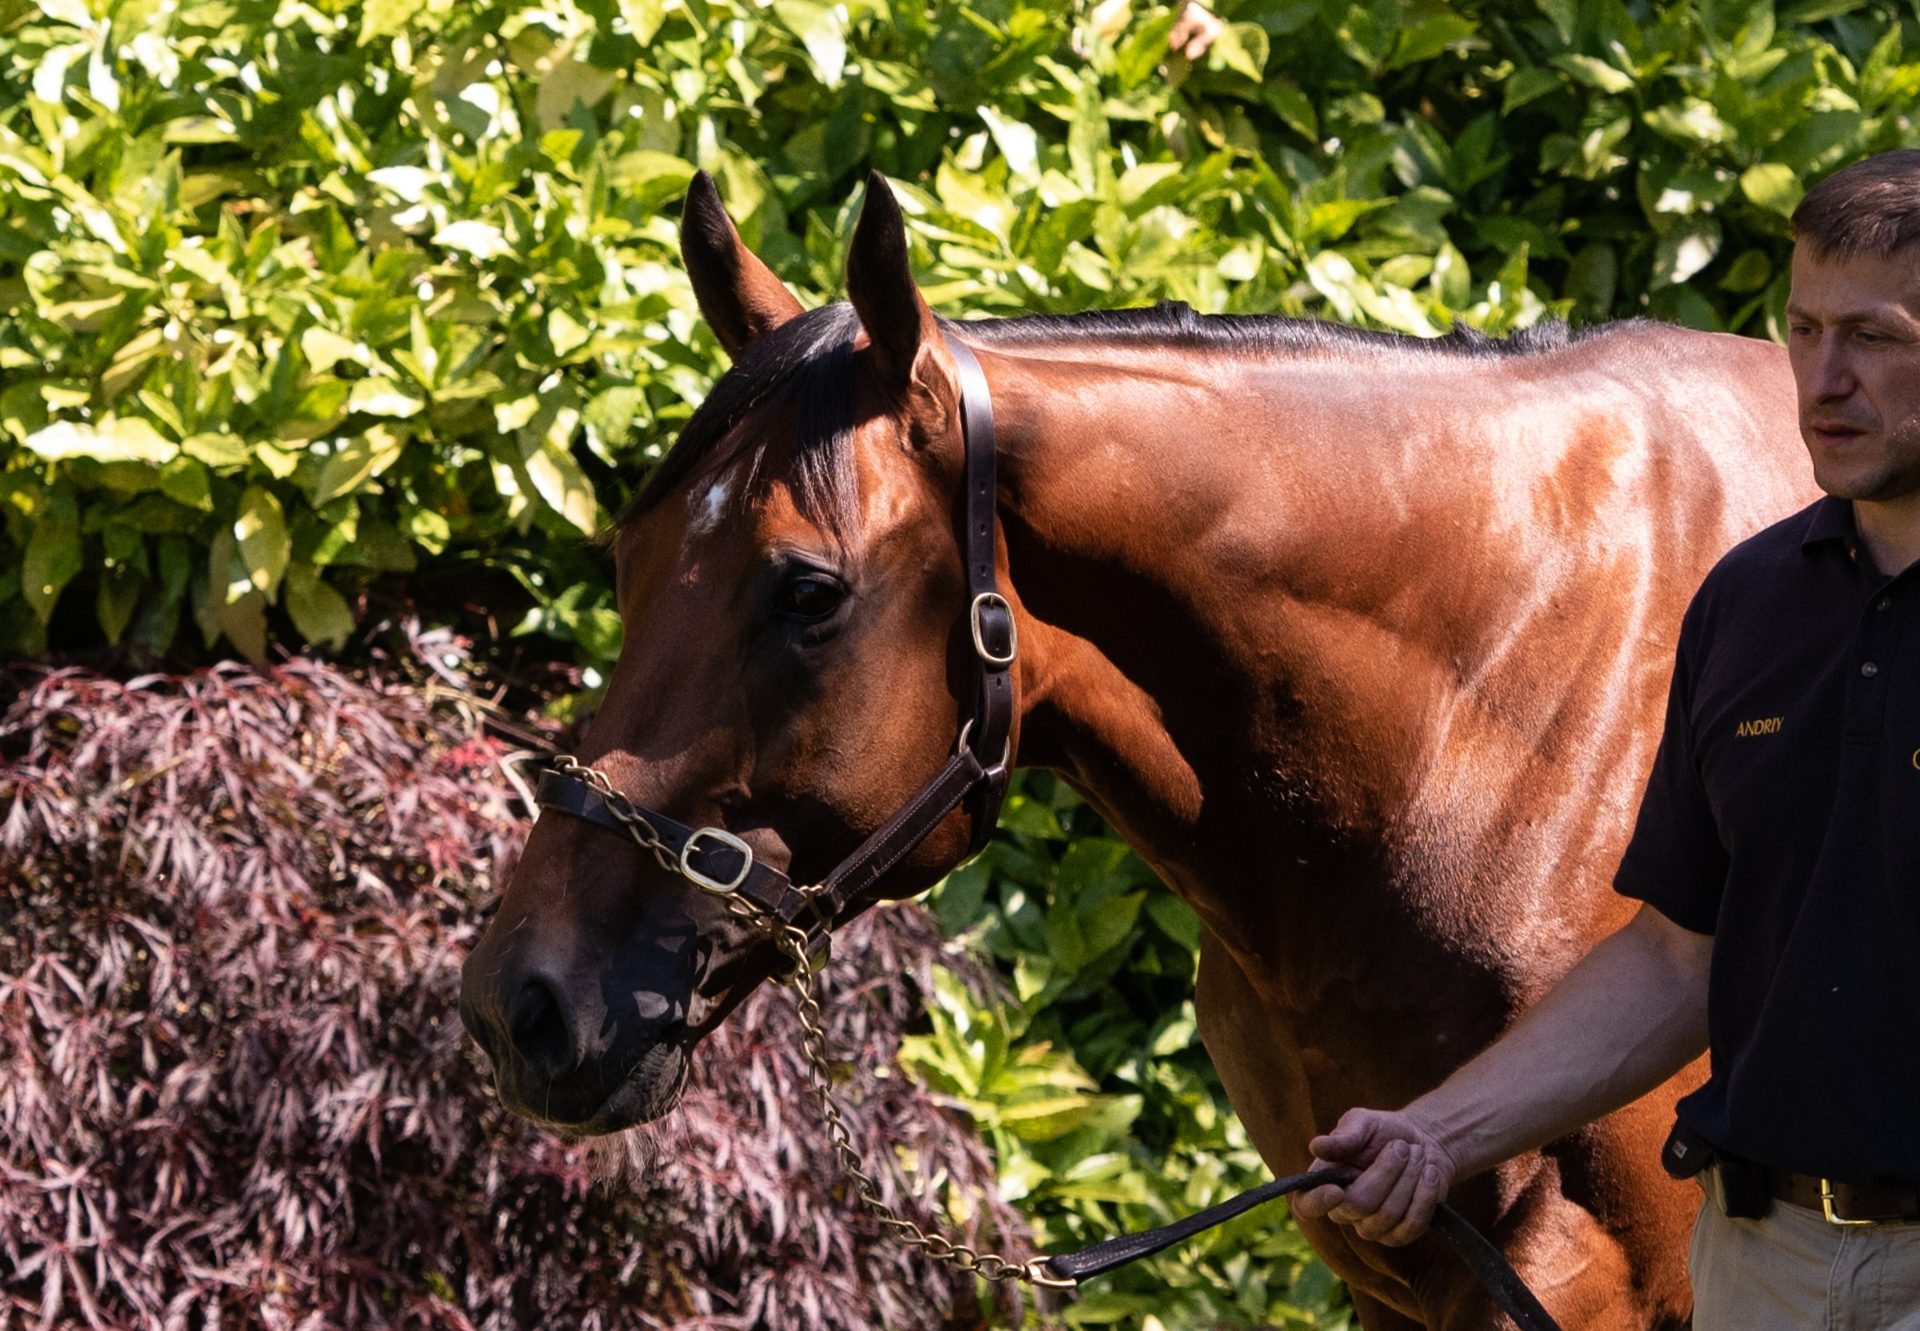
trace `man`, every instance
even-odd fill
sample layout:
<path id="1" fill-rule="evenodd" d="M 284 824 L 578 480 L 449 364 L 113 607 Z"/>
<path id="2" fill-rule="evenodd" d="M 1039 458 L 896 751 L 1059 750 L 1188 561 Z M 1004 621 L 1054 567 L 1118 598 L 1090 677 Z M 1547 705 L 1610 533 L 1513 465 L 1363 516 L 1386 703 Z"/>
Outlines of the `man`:
<path id="1" fill-rule="evenodd" d="M 1310 1145 L 1321 1163 L 1361 1171 L 1354 1184 L 1301 1196 L 1298 1211 L 1352 1225 L 1361 1236 L 1397 1245 L 1419 1236 L 1451 1183 L 1555 1138 L 1653 1088 L 1708 1047 L 1711 1079 L 1682 1103 L 1666 1161 L 1677 1175 L 1697 1171 L 1707 1192 L 1690 1253 L 1697 1331 L 1920 1330 L 1920 691 L 1920 151 L 1895 151 L 1840 170 L 1809 192 L 1797 210 L 1787 329 L 1803 434 L 1824 500 L 1734 548 L 1707 577 L 1683 620 L 1663 739 L 1615 888 L 1643 903 L 1635 918 L 1591 953 L 1501 1039 L 1439 1087 L 1395 1113 L 1356 1108 Z"/>

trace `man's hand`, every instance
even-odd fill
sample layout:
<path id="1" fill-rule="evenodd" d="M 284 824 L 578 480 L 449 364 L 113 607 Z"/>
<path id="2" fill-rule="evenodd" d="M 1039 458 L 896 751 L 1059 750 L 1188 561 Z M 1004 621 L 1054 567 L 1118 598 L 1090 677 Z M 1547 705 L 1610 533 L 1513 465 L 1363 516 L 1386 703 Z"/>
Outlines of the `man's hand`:
<path id="1" fill-rule="evenodd" d="M 1713 939 L 1676 925 L 1653 906 L 1642 906 L 1632 921 L 1600 943 L 1504 1035 L 1440 1085 L 1396 1113 L 1356 1108 L 1343 1115 L 1333 1131 L 1308 1143 L 1317 1164 L 1354 1171 L 1358 1176 L 1348 1187 L 1321 1187 L 1294 1200 L 1298 1214 L 1352 1225 L 1362 1237 L 1390 1245 L 1406 1244 L 1422 1234 L 1453 1183 L 1543 1144 L 1643 1094 L 1702 1052 L 1707 1044 L 1706 1003 Z"/>
<path id="2" fill-rule="evenodd" d="M 1172 53 L 1193 62 L 1201 60 L 1226 25 L 1198 0 L 1188 0 L 1183 9 L 1169 38 L 1169 46 Z"/>
<path id="3" fill-rule="evenodd" d="M 1423 1235 L 1456 1176 L 1456 1163 L 1443 1145 L 1417 1119 L 1405 1113 L 1357 1109 L 1345 1113 L 1331 1133 L 1314 1138 L 1308 1146 L 1316 1157 L 1313 1168 L 1335 1167 L 1353 1171 L 1359 1176 L 1347 1187 L 1324 1186 L 1296 1197 L 1291 1205 L 1298 1214 L 1351 1225 L 1361 1237 L 1392 1246 L 1404 1245 Z"/>

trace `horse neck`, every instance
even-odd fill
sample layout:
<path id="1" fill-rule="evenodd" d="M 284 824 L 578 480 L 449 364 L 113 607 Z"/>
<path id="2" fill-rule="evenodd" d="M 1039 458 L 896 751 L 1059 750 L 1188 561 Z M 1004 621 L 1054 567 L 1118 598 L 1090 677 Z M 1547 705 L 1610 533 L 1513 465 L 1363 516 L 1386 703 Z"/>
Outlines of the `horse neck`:
<path id="1" fill-rule="evenodd" d="M 1494 368 L 1466 364 L 1394 365 L 1286 355 L 1269 358 L 1128 350 L 1105 360 L 993 355 L 990 368 L 1003 435 L 1009 576 L 1027 613 L 1021 763 L 1058 769 L 1169 876 L 1206 877 L 1196 862 L 1227 819 L 1254 819 L 1281 864 L 1340 845 L 1376 856 L 1417 822 L 1437 743 L 1525 742 L 1482 723 L 1449 727 L 1465 693 L 1497 694 L 1509 642 L 1490 629 L 1551 601 L 1561 581 L 1533 528 L 1504 511 L 1567 459 L 1546 443 L 1503 451 L 1443 418 L 1472 416 Z"/>

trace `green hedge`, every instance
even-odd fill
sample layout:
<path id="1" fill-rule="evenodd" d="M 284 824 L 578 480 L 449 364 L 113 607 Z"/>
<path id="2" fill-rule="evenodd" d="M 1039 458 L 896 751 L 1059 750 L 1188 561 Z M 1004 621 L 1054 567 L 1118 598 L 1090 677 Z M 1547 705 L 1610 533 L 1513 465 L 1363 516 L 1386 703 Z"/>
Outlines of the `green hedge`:
<path id="1" fill-rule="evenodd" d="M 0 652 L 33 653 L 120 644 L 146 658 L 266 653 L 268 642 L 342 644 L 366 588 L 496 571 L 524 583 L 526 623 L 592 667 L 618 646 L 604 565 L 586 541 L 722 367 L 677 264 L 673 216 L 694 167 L 714 170 L 747 237 L 810 302 L 835 292 L 858 178 L 878 166 L 906 196 L 928 295 L 945 311 L 1007 313 L 1186 299 L 1202 309 L 1318 314 L 1426 333 L 1461 319 L 1499 333 L 1553 311 L 1584 320 L 1633 311 L 1755 333 L 1769 331 L 1781 294 L 1786 215 L 1811 173 L 1915 135 L 1902 114 L 1920 88 L 1896 6 L 1817 0 L 1796 4 L 1244 0 L 1200 66 L 1167 57 L 1170 8 L 985 0 L 975 7 L 798 0 L 559 0 L 544 6 L 435 0 L 0 0 Z"/>

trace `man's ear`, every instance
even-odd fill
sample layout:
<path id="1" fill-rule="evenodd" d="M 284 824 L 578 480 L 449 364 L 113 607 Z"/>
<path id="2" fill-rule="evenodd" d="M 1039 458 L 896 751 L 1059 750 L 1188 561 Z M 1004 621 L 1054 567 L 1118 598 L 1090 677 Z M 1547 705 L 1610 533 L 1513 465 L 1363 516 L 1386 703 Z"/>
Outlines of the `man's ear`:
<path id="1" fill-rule="evenodd" d="M 803 312 L 803 307 L 766 265 L 745 247 L 724 207 L 712 177 L 703 170 L 692 179 L 684 205 L 680 233 L 682 255 L 702 313 L 730 357 L 736 359 L 756 340 Z"/>
<path id="2" fill-rule="evenodd" d="M 907 236 L 902 215 L 884 175 L 875 170 L 869 177 L 867 192 L 847 261 L 847 293 L 868 336 L 871 356 L 884 386 L 898 399 L 904 400 L 914 384 L 916 366 L 923 354 L 944 366 L 946 353 L 935 317 L 914 282 L 909 265 Z M 939 377 L 951 380 L 950 372 Z"/>

